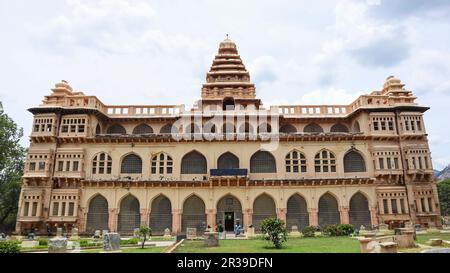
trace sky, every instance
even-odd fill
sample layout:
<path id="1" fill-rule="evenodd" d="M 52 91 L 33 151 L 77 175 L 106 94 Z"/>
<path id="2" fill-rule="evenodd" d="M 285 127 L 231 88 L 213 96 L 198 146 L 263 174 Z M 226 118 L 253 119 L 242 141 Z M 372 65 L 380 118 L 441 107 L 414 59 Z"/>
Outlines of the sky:
<path id="1" fill-rule="evenodd" d="M 381 89 L 386 78 L 395 74 L 418 98 L 418 104 L 432 108 L 424 115 L 435 170 L 450 164 L 450 17 L 450 0 L 326 0 L 304 1 L 229 0 L 223 1 L 187 0 L 38 0 L 0 0 L 0 99 L 6 112 L 24 129 L 23 145 L 27 146 L 32 124 L 32 115 L 26 109 L 39 105 L 58 81 L 67 80 L 75 90 L 97 96 L 104 104 L 185 104 L 188 109 L 200 96 L 201 87 L 220 43 L 228 33 L 235 42 L 256 87 L 257 95 L 266 106 L 288 104 L 349 104 L 362 94 Z"/>

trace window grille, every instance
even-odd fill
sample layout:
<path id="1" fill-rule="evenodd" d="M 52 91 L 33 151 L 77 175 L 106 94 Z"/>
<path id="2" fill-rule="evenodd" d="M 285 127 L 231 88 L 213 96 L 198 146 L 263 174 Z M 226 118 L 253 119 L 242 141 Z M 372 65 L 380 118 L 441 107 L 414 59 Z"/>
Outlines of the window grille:
<path id="1" fill-rule="evenodd" d="M 289 198 L 287 204 L 286 223 L 288 230 L 292 230 L 292 226 L 297 226 L 299 230 L 302 230 L 304 227 L 309 226 L 309 217 L 306 200 L 302 196 L 295 194 Z"/>
<path id="2" fill-rule="evenodd" d="M 156 235 L 160 234 L 164 234 L 166 228 L 172 230 L 172 209 L 170 200 L 164 196 L 160 196 L 153 200 L 151 207 L 150 216 L 150 228 L 152 229 L 152 233 Z"/>
<path id="3" fill-rule="evenodd" d="M 319 208 L 318 217 L 319 227 L 323 227 L 327 225 L 339 224 L 340 222 L 340 213 L 339 213 L 337 200 L 331 194 L 327 193 L 322 196 L 319 200 Z"/>
<path id="4" fill-rule="evenodd" d="M 327 150 L 323 150 L 316 154 L 315 159 L 315 172 L 325 172 L 323 173 L 332 172 L 336 172 L 336 161 L 335 157 L 333 153 Z"/>
<path id="5" fill-rule="evenodd" d="M 349 129 L 344 125 L 340 123 L 336 124 L 331 127 L 331 132 L 340 133 L 348 133 L 349 131 Z"/>
<path id="6" fill-rule="evenodd" d="M 172 157 L 164 153 L 160 153 L 160 154 L 155 155 L 152 157 L 151 164 L 151 173 L 154 174 L 172 174 L 173 172 L 173 162 Z"/>
<path id="7" fill-rule="evenodd" d="M 130 195 L 123 199 L 120 205 L 120 211 L 118 217 L 118 230 L 120 234 L 133 234 L 134 229 L 141 227 L 140 210 L 140 206 L 139 202 L 137 198 L 131 195 Z"/>
<path id="8" fill-rule="evenodd" d="M 266 194 L 264 194 L 255 199 L 255 200 L 253 204 L 253 211 L 252 220 L 255 231 L 260 231 L 262 221 L 268 218 L 272 217 L 276 217 L 276 210 L 275 203 L 273 199 L 273 198 Z"/>
<path id="9" fill-rule="evenodd" d="M 170 134 L 172 133 L 172 129 L 173 125 L 171 124 L 167 124 L 163 126 L 160 131 L 160 134 Z M 176 132 L 179 131 L 175 129 L 177 128 L 174 128 Z"/>
<path id="10" fill-rule="evenodd" d="M 218 164 L 217 162 L 218 168 L 219 169 L 238 169 L 239 167 L 239 161 L 238 157 L 233 154 L 229 152 L 222 154 L 218 159 Z"/>
<path id="11" fill-rule="evenodd" d="M 125 157 L 122 161 L 121 166 L 121 173 L 124 174 L 138 174 L 142 173 L 142 159 L 138 156 L 134 154 L 130 154 Z"/>
<path id="12" fill-rule="evenodd" d="M 126 133 L 126 131 L 124 127 L 120 125 L 116 124 L 111 126 L 107 129 L 107 134 L 112 134 L 125 135 Z"/>
<path id="13" fill-rule="evenodd" d="M 293 133 L 297 133 L 297 129 L 292 125 L 289 124 L 281 126 L 280 130 L 279 128 L 280 133 L 290 134 Z"/>
<path id="14" fill-rule="evenodd" d="M 102 195 L 98 195 L 90 201 L 89 208 L 87 215 L 87 219 L 86 230 L 89 233 L 93 233 L 97 230 L 108 230 L 109 215 L 108 208 L 108 202 Z"/>
<path id="15" fill-rule="evenodd" d="M 366 172 L 366 167 L 365 162 L 361 154 L 355 151 L 349 151 L 344 157 L 344 172 Z M 389 170 L 391 167 L 390 161 L 388 165 Z"/>
<path id="16" fill-rule="evenodd" d="M 199 153 L 194 151 L 187 154 L 183 157 L 181 164 L 181 174 L 206 174 L 207 172 L 207 163 L 206 159 L 203 155 Z"/>
<path id="17" fill-rule="evenodd" d="M 274 156 L 270 153 L 266 151 L 258 151 L 251 157 L 250 162 L 250 172 L 253 173 L 276 173 L 276 162 Z"/>
<path id="18" fill-rule="evenodd" d="M 357 193 L 353 195 L 350 201 L 349 216 L 350 224 L 352 224 L 356 229 L 360 229 L 361 226 L 363 226 L 367 229 L 371 229 L 371 217 L 369 208 L 369 204 L 367 198 L 361 193 Z"/>
<path id="19" fill-rule="evenodd" d="M 133 131 L 133 134 L 136 135 L 153 134 L 153 128 L 146 124 L 141 124 L 137 126 L 136 126 Z"/>
<path id="20" fill-rule="evenodd" d="M 198 197 L 194 195 L 190 197 L 185 201 L 183 206 L 182 225 L 182 232 L 186 232 L 186 228 L 196 228 L 198 232 L 204 232 L 207 226 L 207 220 L 205 210 L 205 205 L 203 201 Z"/>
<path id="21" fill-rule="evenodd" d="M 307 133 L 322 133 L 324 132 L 322 127 L 315 123 L 311 123 L 309 124 L 304 128 L 304 132 Z"/>
<path id="22" fill-rule="evenodd" d="M 112 170 L 112 160 L 111 156 L 105 153 L 100 153 L 95 156 L 93 161 L 92 168 L 92 174 L 111 174 Z"/>
<path id="23" fill-rule="evenodd" d="M 52 215 L 54 216 L 58 216 L 59 210 L 59 202 L 54 202 L 53 204 L 53 208 Z"/>
<path id="24" fill-rule="evenodd" d="M 285 162 L 286 172 L 291 173 L 297 173 L 301 172 L 304 173 L 307 171 L 306 162 L 306 158 L 304 154 L 300 152 L 294 150 L 287 154 L 285 158 Z"/>

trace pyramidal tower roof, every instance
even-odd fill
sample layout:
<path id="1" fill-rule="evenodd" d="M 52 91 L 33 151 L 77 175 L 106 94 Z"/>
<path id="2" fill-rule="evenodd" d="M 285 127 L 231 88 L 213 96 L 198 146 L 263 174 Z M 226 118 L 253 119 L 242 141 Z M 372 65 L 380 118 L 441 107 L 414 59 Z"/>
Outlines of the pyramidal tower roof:
<path id="1" fill-rule="evenodd" d="M 202 99 L 213 100 L 221 100 L 228 97 L 231 97 L 235 99 L 255 99 L 255 88 L 254 84 L 250 82 L 250 75 L 242 61 L 237 49 L 236 43 L 229 39 L 227 34 L 227 39 L 220 43 L 218 53 L 215 57 L 212 65 L 206 77 L 206 82 L 203 86 L 202 91 Z"/>

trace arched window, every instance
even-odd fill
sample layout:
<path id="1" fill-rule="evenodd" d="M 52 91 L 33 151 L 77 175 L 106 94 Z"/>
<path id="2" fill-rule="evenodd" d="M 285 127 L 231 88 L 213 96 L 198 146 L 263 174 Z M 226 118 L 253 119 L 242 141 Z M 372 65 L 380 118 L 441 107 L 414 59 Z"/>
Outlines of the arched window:
<path id="1" fill-rule="evenodd" d="M 336 133 L 348 133 L 349 131 L 347 127 L 347 126 L 344 125 L 340 123 L 336 124 L 331 127 L 331 132 Z"/>
<path id="2" fill-rule="evenodd" d="M 222 197 L 217 204 L 216 222 L 217 224 L 221 223 L 224 227 L 226 231 L 234 231 L 234 226 L 239 223 L 241 227 L 244 226 L 242 208 L 240 201 L 232 195 L 227 195 Z"/>
<path id="3" fill-rule="evenodd" d="M 364 159 L 360 153 L 354 150 L 353 150 L 344 155 L 344 172 L 366 172 L 366 168 Z"/>
<path id="4" fill-rule="evenodd" d="M 163 234 L 166 228 L 172 230 L 172 209 L 170 200 L 166 197 L 161 195 L 154 199 L 151 205 L 150 218 L 150 227 L 152 230 L 152 234 Z"/>
<path id="5" fill-rule="evenodd" d="M 199 134 L 201 131 L 200 127 L 196 124 L 191 123 L 186 126 L 185 131 L 184 129 L 185 134 Z"/>
<path id="6" fill-rule="evenodd" d="M 94 158 L 92 164 L 92 174 L 111 174 L 112 170 L 112 160 L 111 156 L 106 153 L 98 153 Z"/>
<path id="7" fill-rule="evenodd" d="M 233 124 L 229 123 L 224 123 L 222 129 L 222 133 L 227 134 L 231 134 L 235 133 L 235 126 Z"/>
<path id="8" fill-rule="evenodd" d="M 272 131 L 272 130 L 271 126 L 267 123 L 264 123 L 258 126 L 258 132 L 261 133 L 271 133 Z"/>
<path id="9" fill-rule="evenodd" d="M 122 135 L 126 134 L 126 131 L 124 127 L 118 124 L 117 124 L 110 126 L 107 130 L 107 134 L 115 134 Z"/>
<path id="10" fill-rule="evenodd" d="M 151 174 L 172 174 L 173 172 L 173 162 L 172 157 L 164 153 L 159 153 L 161 154 L 154 155 L 151 160 Z"/>
<path id="11" fill-rule="evenodd" d="M 276 162 L 274 157 L 270 152 L 264 151 L 259 151 L 252 155 L 252 156 L 250 160 L 250 172 L 253 173 L 276 173 Z"/>
<path id="12" fill-rule="evenodd" d="M 304 154 L 298 151 L 294 150 L 287 154 L 285 158 L 285 162 L 286 172 L 289 173 L 300 173 L 298 172 L 306 173 L 307 169 L 306 162 L 306 158 Z"/>
<path id="13" fill-rule="evenodd" d="M 317 124 L 315 123 L 311 123 L 309 124 L 304 128 L 304 132 L 307 133 L 323 133 L 323 128 Z"/>
<path id="14" fill-rule="evenodd" d="M 160 131 L 160 134 L 170 134 L 172 133 L 172 129 L 173 125 L 171 124 L 167 124 L 163 126 Z M 178 132 L 178 130 L 175 130 L 175 132 Z"/>
<path id="15" fill-rule="evenodd" d="M 353 125 L 353 133 L 359 133 L 360 131 L 360 126 L 358 121 L 355 121 Z"/>
<path id="16" fill-rule="evenodd" d="M 292 226 L 297 226 L 298 230 L 302 230 L 304 227 L 309 226 L 309 213 L 308 213 L 306 200 L 298 194 L 295 194 L 289 198 L 287 204 L 286 223 L 287 229 L 292 229 Z"/>
<path id="17" fill-rule="evenodd" d="M 228 110 L 230 111 L 235 110 L 235 103 L 233 98 L 225 98 L 223 101 L 223 111 L 228 111 Z"/>
<path id="18" fill-rule="evenodd" d="M 239 161 L 238 157 L 233 154 L 229 152 L 223 154 L 218 158 L 217 167 L 218 165 L 218 169 L 238 169 L 239 167 Z"/>
<path id="19" fill-rule="evenodd" d="M 142 160 L 138 155 L 134 154 L 130 154 L 123 158 L 121 165 L 121 173 L 124 174 L 138 174 L 142 173 Z"/>
<path id="20" fill-rule="evenodd" d="M 206 159 L 201 153 L 194 151 L 185 155 L 182 160 L 181 165 L 181 174 L 206 174 L 207 172 L 207 163 Z"/>
<path id="21" fill-rule="evenodd" d="M 87 215 L 86 232 L 93 233 L 97 230 L 107 230 L 109 229 L 108 225 L 109 219 L 108 203 L 106 199 L 101 195 L 97 195 L 90 201 L 89 205 L 89 209 Z"/>
<path id="22" fill-rule="evenodd" d="M 253 127 L 247 122 L 243 124 L 239 127 L 239 133 L 244 134 L 244 133 L 248 134 L 252 134 L 253 132 Z"/>
<path id="23" fill-rule="evenodd" d="M 327 225 L 339 224 L 340 222 L 340 215 L 338 207 L 338 203 L 335 197 L 328 193 L 325 193 L 319 200 L 318 222 L 320 227 L 323 227 Z"/>
<path id="24" fill-rule="evenodd" d="M 141 124 L 137 126 L 136 126 L 133 131 L 133 134 L 136 135 L 153 134 L 153 128 L 146 124 Z"/>
<path id="25" fill-rule="evenodd" d="M 356 229 L 360 229 L 361 226 L 364 226 L 366 228 L 371 229 L 371 220 L 370 215 L 369 204 L 367 199 L 362 193 L 358 192 L 358 193 L 354 194 L 350 201 L 349 216 L 350 224 L 352 224 Z"/>
<path id="26" fill-rule="evenodd" d="M 183 205 L 182 224 L 182 231 L 185 232 L 187 228 L 196 228 L 198 232 L 204 232 L 207 226 L 207 221 L 206 216 L 205 205 L 202 199 L 194 195 L 186 200 Z"/>
<path id="27" fill-rule="evenodd" d="M 276 207 L 273 198 L 266 194 L 263 194 L 256 198 L 253 204 L 253 210 L 252 221 L 256 231 L 260 231 L 260 228 L 261 222 L 268 218 L 273 217 L 277 217 L 276 212 Z"/>
<path id="28" fill-rule="evenodd" d="M 289 134 L 293 133 L 297 133 L 297 129 L 293 125 L 288 124 L 281 126 L 280 131 L 279 129 L 280 133 Z"/>
<path id="29" fill-rule="evenodd" d="M 138 199 L 131 195 L 129 195 L 121 201 L 119 214 L 118 217 L 118 229 L 119 233 L 124 234 L 132 234 L 137 227 L 138 229 L 141 225 L 140 212 L 140 205 Z"/>
<path id="30" fill-rule="evenodd" d="M 336 172 L 336 160 L 335 155 L 331 152 L 327 150 L 323 150 L 321 151 L 315 155 L 315 172 L 321 172 L 325 173 L 330 172 Z"/>
<path id="31" fill-rule="evenodd" d="M 97 124 L 95 133 L 96 135 L 100 135 L 101 133 L 101 128 L 100 124 Z"/>

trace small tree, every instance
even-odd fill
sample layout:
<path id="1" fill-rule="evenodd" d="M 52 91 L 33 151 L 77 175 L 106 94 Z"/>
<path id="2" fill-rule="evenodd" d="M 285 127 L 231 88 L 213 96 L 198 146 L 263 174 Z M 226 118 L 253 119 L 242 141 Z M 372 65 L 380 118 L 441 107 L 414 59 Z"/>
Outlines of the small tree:
<path id="1" fill-rule="evenodd" d="M 142 225 L 139 229 L 138 233 L 142 238 L 142 246 L 141 244 L 142 249 L 144 248 L 147 237 L 152 235 L 152 231 L 151 228 L 143 226 Z"/>
<path id="2" fill-rule="evenodd" d="M 438 193 L 441 211 L 441 215 L 446 216 L 450 215 L 450 179 L 448 179 L 438 183 L 437 186 Z"/>
<path id="3" fill-rule="evenodd" d="M 263 221 L 261 225 L 261 231 L 265 234 L 264 239 L 270 241 L 274 244 L 275 248 L 280 249 L 282 246 L 283 242 L 287 242 L 287 230 L 285 224 L 283 220 L 272 217 L 273 218 L 268 218 Z"/>

